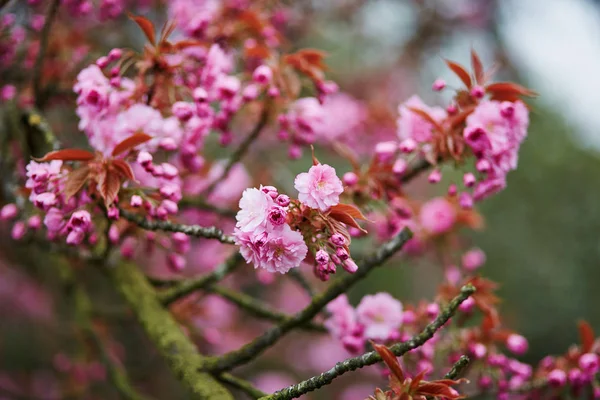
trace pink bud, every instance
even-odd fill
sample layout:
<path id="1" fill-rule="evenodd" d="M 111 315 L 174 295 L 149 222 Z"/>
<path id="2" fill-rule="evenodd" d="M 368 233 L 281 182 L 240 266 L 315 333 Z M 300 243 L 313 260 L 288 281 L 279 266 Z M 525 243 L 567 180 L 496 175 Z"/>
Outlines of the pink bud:
<path id="1" fill-rule="evenodd" d="M 286 207 L 289 206 L 290 202 L 290 197 L 284 194 L 280 194 L 275 198 L 275 202 L 282 207 Z"/>
<path id="2" fill-rule="evenodd" d="M 253 84 L 249 84 L 243 89 L 242 96 L 245 101 L 250 101 L 254 100 L 258 97 L 259 93 L 259 88 L 257 85 Z"/>
<path id="3" fill-rule="evenodd" d="M 399 144 L 399 150 L 403 152 L 408 154 L 413 152 L 415 151 L 417 147 L 417 143 L 414 139 L 410 138 L 408 138 L 404 140 Z"/>
<path id="4" fill-rule="evenodd" d="M 481 267 L 485 263 L 486 259 L 485 253 L 481 249 L 477 248 L 473 248 L 465 253 L 462 257 L 462 264 L 464 268 L 468 271 L 472 272 Z"/>
<path id="5" fill-rule="evenodd" d="M 168 137 L 160 139 L 159 144 L 159 148 L 166 151 L 172 151 L 177 150 L 178 146 L 174 139 L 170 137 Z"/>
<path id="6" fill-rule="evenodd" d="M 358 353 L 363 348 L 364 344 L 364 340 L 361 338 L 355 336 L 351 336 L 349 335 L 344 337 L 343 336 L 342 343 L 343 345 L 346 350 L 351 353 Z"/>
<path id="7" fill-rule="evenodd" d="M 469 345 L 469 350 L 472 355 L 475 359 L 482 359 L 487 354 L 487 350 L 486 346 L 481 343 L 473 343 Z"/>
<path id="8" fill-rule="evenodd" d="M 488 172 L 491 168 L 490 162 L 488 160 L 484 159 L 481 159 L 477 161 L 476 165 L 476 169 L 480 172 Z"/>
<path id="9" fill-rule="evenodd" d="M 455 104 L 451 104 L 446 107 L 447 114 L 451 115 L 455 114 L 458 110 L 457 106 Z"/>
<path id="10" fill-rule="evenodd" d="M 359 180 L 359 178 L 357 174 L 353 172 L 346 172 L 343 176 L 343 182 L 348 186 L 354 186 Z"/>
<path id="11" fill-rule="evenodd" d="M 581 356 L 579 360 L 579 366 L 581 370 L 588 374 L 592 375 L 598 372 L 600 365 L 600 361 L 598 355 L 594 353 L 586 353 Z"/>
<path id="12" fill-rule="evenodd" d="M 201 103 L 207 101 L 208 97 L 208 94 L 204 88 L 200 87 L 194 89 L 192 96 L 195 101 Z"/>
<path id="13" fill-rule="evenodd" d="M 268 96 L 272 98 L 276 98 L 279 97 L 280 93 L 279 89 L 277 87 L 273 86 L 271 86 L 268 90 L 267 92 Z"/>
<path id="14" fill-rule="evenodd" d="M 114 207 L 110 207 L 107 212 L 107 217 L 112 220 L 118 220 L 120 216 L 120 213 L 118 208 L 113 206 Z"/>
<path id="15" fill-rule="evenodd" d="M 57 232 L 61 230 L 65 224 L 64 219 L 64 215 L 61 210 L 55 208 L 51 208 L 46 214 L 44 218 L 44 224 L 49 232 Z"/>
<path id="16" fill-rule="evenodd" d="M 120 252 L 123 257 L 127 259 L 132 259 L 135 253 L 135 250 L 137 246 L 137 240 L 134 236 L 130 236 L 126 238 L 125 238 L 122 243 L 120 247 Z"/>
<path id="17" fill-rule="evenodd" d="M 179 174 L 179 170 L 174 165 L 165 162 L 161 164 L 162 172 L 162 176 L 167 179 L 172 179 L 178 176 Z"/>
<path id="18" fill-rule="evenodd" d="M 481 389 L 486 390 L 491 388 L 493 384 L 493 381 L 491 377 L 487 375 L 484 375 L 480 377 L 477 384 Z"/>
<path id="19" fill-rule="evenodd" d="M 465 173 L 463 177 L 463 182 L 466 187 L 472 187 L 475 185 L 476 181 L 476 177 L 471 173 Z"/>
<path id="20" fill-rule="evenodd" d="M 27 224 L 28 228 L 35 230 L 39 229 L 41 227 L 42 221 L 41 216 L 37 215 L 33 215 L 28 219 Z"/>
<path id="21" fill-rule="evenodd" d="M 336 233 L 332 235 L 330 239 L 331 243 L 335 245 L 336 246 L 342 246 L 346 245 L 346 239 L 343 234 Z"/>
<path id="22" fill-rule="evenodd" d="M 385 142 L 380 142 L 376 144 L 375 148 L 375 152 L 377 159 L 381 162 L 387 162 L 393 157 L 396 152 L 397 147 L 395 142 L 391 141 Z"/>
<path id="23" fill-rule="evenodd" d="M 15 218 L 18 214 L 18 209 L 16 205 L 12 203 L 10 203 L 1 208 L 0 211 L 0 220 L 11 220 Z"/>
<path id="24" fill-rule="evenodd" d="M 432 86 L 432 90 L 435 91 L 439 91 L 443 90 L 446 86 L 446 82 L 442 79 L 439 78 L 435 80 Z"/>
<path id="25" fill-rule="evenodd" d="M 347 250 L 343 247 L 338 247 L 336 250 L 336 254 L 340 259 L 344 261 L 349 259 L 349 255 Z"/>
<path id="26" fill-rule="evenodd" d="M 548 375 L 547 377 L 549 385 L 556 388 L 561 387 L 565 385 L 567 380 L 567 375 L 563 370 L 557 369 L 553 369 Z"/>
<path id="27" fill-rule="evenodd" d="M 299 159 L 302 155 L 302 150 L 299 146 L 295 145 L 293 145 L 289 147 L 288 154 L 289 158 L 293 160 Z"/>
<path id="28" fill-rule="evenodd" d="M 84 232 L 88 230 L 91 224 L 91 216 L 89 212 L 85 210 L 80 210 L 73 213 L 69 221 L 69 227 L 70 227 L 76 230 L 80 230 Z"/>
<path id="29" fill-rule="evenodd" d="M 459 310 L 465 313 L 470 313 L 473 309 L 475 305 L 475 302 L 472 297 L 470 297 L 463 301 L 459 307 Z"/>
<path id="30" fill-rule="evenodd" d="M 172 111 L 173 115 L 179 119 L 179 120 L 184 122 L 189 120 L 193 116 L 194 112 L 194 107 L 189 102 L 177 101 L 172 106 Z"/>
<path id="31" fill-rule="evenodd" d="M 524 354 L 528 349 L 528 343 L 526 339 L 522 336 L 517 334 L 512 334 L 507 338 L 506 343 L 507 347 L 511 352 L 515 354 L 520 355 Z"/>
<path id="32" fill-rule="evenodd" d="M 502 354 L 492 354 L 487 358 L 488 364 L 492 367 L 499 367 L 503 368 L 507 363 L 507 361 L 508 361 L 506 356 Z"/>
<path id="33" fill-rule="evenodd" d="M 571 385 L 575 387 L 579 387 L 581 385 L 582 381 L 582 375 L 580 370 L 575 368 L 572 368 L 568 373 L 568 380 Z"/>
<path id="34" fill-rule="evenodd" d="M 189 236 L 181 232 L 177 232 L 172 234 L 171 239 L 172 237 L 173 249 L 178 253 L 183 254 L 187 253 L 190 249 L 191 245 Z"/>
<path id="35" fill-rule="evenodd" d="M 153 159 L 152 155 L 149 153 L 145 151 L 140 151 L 137 157 L 137 162 L 142 166 L 146 168 L 152 163 Z"/>
<path id="36" fill-rule="evenodd" d="M 133 195 L 130 200 L 130 205 L 133 207 L 139 207 L 142 205 L 143 201 L 142 197 L 138 195 Z"/>
<path id="37" fill-rule="evenodd" d="M 343 261 L 343 263 L 342 265 L 345 270 L 350 273 L 355 273 L 358 269 L 358 267 L 356 263 L 350 258 L 346 259 L 348 260 Z"/>
<path id="38" fill-rule="evenodd" d="M 441 181 L 442 177 L 441 171 L 437 169 L 435 169 L 429 174 L 428 179 L 429 183 L 436 184 L 434 183 L 438 183 Z"/>
<path id="39" fill-rule="evenodd" d="M 473 199 L 471 195 L 468 193 L 464 192 L 460 194 L 459 199 L 459 204 L 462 209 L 467 210 L 472 209 L 473 207 Z"/>
<path id="40" fill-rule="evenodd" d="M 185 268 L 186 262 L 185 258 L 182 256 L 178 254 L 174 253 L 170 253 L 167 257 L 167 262 L 169 267 L 171 271 L 177 273 L 181 272 Z"/>
<path id="41" fill-rule="evenodd" d="M 113 244 L 117 244 L 119 240 L 120 236 L 120 233 L 117 226 L 114 224 L 113 223 L 109 229 L 108 235 L 109 241 Z"/>
<path id="42" fill-rule="evenodd" d="M 392 167 L 392 171 L 395 175 L 400 176 L 401 176 L 406 172 L 408 168 L 408 164 L 406 160 L 402 158 L 398 158 L 394 163 Z"/>
<path id="43" fill-rule="evenodd" d="M 440 312 L 440 308 L 438 304 L 436 303 L 430 303 L 426 308 L 426 312 L 428 317 L 432 319 L 436 317 L 439 313 Z"/>
<path id="44" fill-rule="evenodd" d="M 103 69 L 107 67 L 110 62 L 109 58 L 105 56 L 103 56 L 97 59 L 96 64 L 99 68 Z"/>
<path id="45" fill-rule="evenodd" d="M 277 133 L 277 138 L 282 141 L 285 141 L 289 139 L 290 137 L 290 136 L 289 132 L 285 129 L 280 129 Z"/>
<path id="46" fill-rule="evenodd" d="M 485 90 L 482 86 L 478 85 L 477 85 L 472 88 L 470 93 L 471 95 L 472 96 L 478 99 L 479 99 L 483 98 L 485 94 Z"/>
<path id="47" fill-rule="evenodd" d="M 25 235 L 27 231 L 27 228 L 24 222 L 20 221 L 17 221 L 13 226 L 11 231 L 11 235 L 12 239 L 17 241 L 22 239 Z"/>
<path id="48" fill-rule="evenodd" d="M 447 192 L 449 196 L 456 196 L 457 192 L 458 192 L 457 187 L 455 184 L 451 184 L 450 186 L 449 184 L 448 190 Z"/>
<path id="49" fill-rule="evenodd" d="M 261 65 L 254 70 L 252 78 L 257 83 L 265 85 L 270 83 L 272 79 L 272 72 L 271 68 L 265 65 Z"/>
<path id="50" fill-rule="evenodd" d="M 114 48 L 109 52 L 108 57 L 111 61 L 115 61 L 121 58 L 122 56 L 122 50 L 118 48 Z"/>
<path id="51" fill-rule="evenodd" d="M 325 265 L 329 263 L 330 259 L 329 254 L 324 249 L 320 249 L 316 252 L 315 257 L 315 259 L 318 265 Z"/>

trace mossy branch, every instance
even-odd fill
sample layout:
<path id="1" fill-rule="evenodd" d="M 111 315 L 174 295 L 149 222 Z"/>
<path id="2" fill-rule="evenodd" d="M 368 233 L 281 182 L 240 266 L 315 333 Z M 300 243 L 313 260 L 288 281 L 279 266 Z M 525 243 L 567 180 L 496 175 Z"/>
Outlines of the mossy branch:
<path id="1" fill-rule="evenodd" d="M 205 400 L 233 400 L 232 395 L 210 374 L 198 371 L 197 366 L 205 362 L 205 357 L 199 354 L 195 346 L 183 332 L 177 323 L 156 297 L 155 291 L 146 278 L 134 264 L 123 262 L 115 266 L 107 267 L 106 270 L 116 288 L 121 292 L 131 307 L 147 334 L 178 379 L 194 394 L 194 398 Z"/>

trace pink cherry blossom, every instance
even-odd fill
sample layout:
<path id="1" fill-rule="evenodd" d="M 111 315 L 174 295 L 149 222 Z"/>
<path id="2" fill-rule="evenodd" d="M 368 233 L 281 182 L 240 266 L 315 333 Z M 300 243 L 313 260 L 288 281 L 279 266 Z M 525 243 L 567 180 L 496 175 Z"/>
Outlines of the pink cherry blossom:
<path id="1" fill-rule="evenodd" d="M 431 123 L 427 121 L 420 116 L 408 108 L 415 108 L 428 112 L 436 121 L 441 122 L 446 116 L 446 111 L 439 107 L 428 107 L 419 97 L 415 95 L 410 98 L 404 103 L 400 105 L 398 109 L 400 116 L 397 121 L 398 133 L 398 137 L 402 140 L 411 138 L 419 143 L 425 143 L 431 141 L 432 137 L 432 131 L 433 127 Z"/>
<path id="2" fill-rule="evenodd" d="M 364 297 L 356 308 L 357 318 L 359 323 L 365 326 L 365 330 L 364 334 L 366 338 L 380 340 L 386 340 L 395 331 L 401 326 L 403 310 L 402 303 L 394 299 L 389 293 L 380 293 L 373 295 L 368 295 Z"/>
<path id="3" fill-rule="evenodd" d="M 449 231 L 453 226 L 456 220 L 456 212 L 454 206 L 445 199 L 440 197 L 441 198 L 434 198 L 423 205 L 420 211 L 419 220 L 422 227 L 427 231 L 433 234 L 440 234 Z"/>
<path id="4" fill-rule="evenodd" d="M 343 191 L 343 185 L 340 179 L 337 177 L 335 169 L 325 164 L 317 164 L 309 169 L 308 173 L 302 173 L 297 176 L 294 182 L 295 187 L 299 193 L 298 197 L 301 202 L 311 208 L 318 209 L 323 212 L 328 210 L 332 206 L 339 204 L 339 196 Z"/>
<path id="5" fill-rule="evenodd" d="M 250 188 L 245 190 L 239 203 L 240 210 L 236 216 L 237 223 L 236 226 L 241 232 L 257 232 L 266 229 L 267 218 L 269 209 L 274 203 L 272 198 L 256 188 Z"/>

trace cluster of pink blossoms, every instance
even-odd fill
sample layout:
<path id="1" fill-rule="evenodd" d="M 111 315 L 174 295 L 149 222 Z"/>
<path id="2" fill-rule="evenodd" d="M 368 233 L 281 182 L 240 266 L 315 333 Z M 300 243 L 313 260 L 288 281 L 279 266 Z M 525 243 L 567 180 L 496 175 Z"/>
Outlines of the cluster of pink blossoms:
<path id="1" fill-rule="evenodd" d="M 299 191 L 298 200 L 292 200 L 289 196 L 279 193 L 277 189 L 271 186 L 261 186 L 260 189 L 252 188 L 245 190 L 239 204 L 240 210 L 236 216 L 237 222 L 234 234 L 242 255 L 248 263 L 253 263 L 256 268 L 262 268 L 270 272 L 286 273 L 292 268 L 299 266 L 302 261 L 314 261 L 315 273 L 321 280 L 327 280 L 329 274 L 336 272 L 336 266 L 341 265 L 352 274 L 358 268 L 348 253 L 349 236 L 345 226 L 336 221 L 332 222 L 328 215 L 331 208 L 339 204 L 339 197 L 344 188 L 334 169 L 328 165 L 316 164 L 306 173 L 299 174 L 295 180 L 295 188 Z"/>

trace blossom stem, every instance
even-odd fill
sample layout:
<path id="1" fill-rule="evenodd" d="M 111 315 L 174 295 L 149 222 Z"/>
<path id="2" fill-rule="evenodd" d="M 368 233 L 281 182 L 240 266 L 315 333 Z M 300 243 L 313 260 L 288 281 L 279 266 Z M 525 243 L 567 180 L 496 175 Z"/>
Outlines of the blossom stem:
<path id="1" fill-rule="evenodd" d="M 161 292 L 157 295 L 159 299 L 164 305 L 168 305 L 185 296 L 195 291 L 209 286 L 221 280 L 236 269 L 242 260 L 241 255 L 237 252 L 231 256 L 222 264 L 217 267 L 213 272 L 202 276 L 194 280 L 185 280 L 166 290 Z"/>
<path id="2" fill-rule="evenodd" d="M 252 143 L 257 139 L 268 123 L 270 110 L 269 103 L 266 103 L 260 116 L 258 123 L 251 132 L 233 153 L 227 162 L 222 174 L 217 178 L 206 188 L 202 192 L 202 194 L 207 195 L 211 193 L 218 184 L 226 180 L 233 166 L 242 159 L 249 149 Z"/>
<path id="3" fill-rule="evenodd" d="M 224 373 L 217 376 L 217 379 L 223 383 L 229 384 L 231 386 L 245 393 L 253 399 L 258 399 L 263 397 L 268 395 L 255 387 L 249 382 L 240 378 L 234 376 L 228 373 Z"/>
<path id="4" fill-rule="evenodd" d="M 187 225 L 175 223 L 169 221 L 149 220 L 140 215 L 121 209 L 120 211 L 120 215 L 129 221 L 134 223 L 144 229 L 154 231 L 181 232 L 191 236 L 217 240 L 222 243 L 229 244 L 235 244 L 234 239 L 231 235 L 226 235 L 223 231 L 213 226 L 209 227 L 205 227 L 197 225 Z"/>
<path id="5" fill-rule="evenodd" d="M 240 292 L 235 291 L 221 286 L 214 285 L 207 288 L 207 291 L 217 294 L 250 314 L 260 318 L 276 322 L 283 323 L 291 317 L 276 310 L 252 297 Z M 299 327 L 310 331 L 327 332 L 327 331 L 323 325 L 310 322 Z"/>
<path id="6" fill-rule="evenodd" d="M 372 255 L 366 258 L 355 273 L 333 281 L 324 292 L 314 297 L 309 305 L 289 319 L 273 327 L 243 347 L 219 357 L 213 357 L 206 359 L 204 363 L 200 364 L 201 369 L 213 372 L 221 372 L 249 362 L 275 343 L 287 333 L 297 327 L 303 325 L 312 320 L 328 303 L 336 298 L 370 273 L 376 267 L 381 265 L 399 250 L 412 237 L 412 233 L 408 228 L 404 228 L 397 236 L 385 243 Z"/>
<path id="7" fill-rule="evenodd" d="M 34 94 L 35 106 L 41 109 L 46 101 L 45 96 L 42 92 L 42 74 L 43 66 L 50 35 L 51 28 L 57 14 L 60 3 L 60 0 L 53 0 L 50 4 L 40 36 L 40 44 L 38 53 L 35 62 L 33 72 L 32 81 Z"/>
<path id="8" fill-rule="evenodd" d="M 319 375 L 284 389 L 268 396 L 261 398 L 261 400 L 289 400 L 295 398 L 329 384 L 335 379 L 345 373 L 371 365 L 381 361 L 381 356 L 375 351 L 371 351 L 357 357 L 351 358 L 338 363 L 331 369 Z M 453 316 L 462 302 L 475 292 L 475 288 L 471 285 L 466 285 L 461 289 L 461 293 L 450 301 L 448 305 L 438 316 L 433 322 L 426 326 L 423 331 L 410 339 L 410 340 L 392 345 L 389 349 L 397 356 L 401 356 L 410 351 L 421 346 L 433 337 L 436 332 Z"/>

